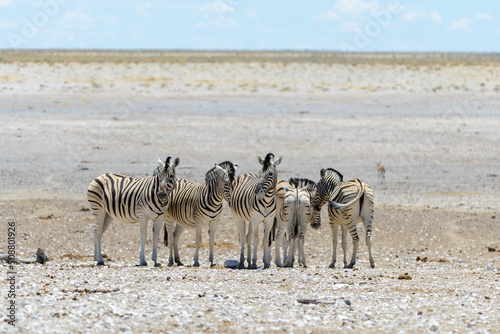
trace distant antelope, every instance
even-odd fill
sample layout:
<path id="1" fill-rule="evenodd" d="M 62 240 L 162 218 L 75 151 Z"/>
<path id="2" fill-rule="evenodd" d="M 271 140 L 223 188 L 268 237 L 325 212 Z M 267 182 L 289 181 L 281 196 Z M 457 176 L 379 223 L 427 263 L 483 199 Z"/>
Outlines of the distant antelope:
<path id="1" fill-rule="evenodd" d="M 385 175 L 385 167 L 382 165 L 381 164 L 380 160 L 377 164 L 377 168 L 379 179 L 379 184 L 384 185 L 386 184 Z"/>

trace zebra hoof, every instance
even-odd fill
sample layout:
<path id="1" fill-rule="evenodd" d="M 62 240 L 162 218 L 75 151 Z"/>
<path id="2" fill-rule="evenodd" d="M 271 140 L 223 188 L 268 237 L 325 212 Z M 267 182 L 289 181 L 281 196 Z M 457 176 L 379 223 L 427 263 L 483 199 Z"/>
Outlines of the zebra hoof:
<path id="1" fill-rule="evenodd" d="M 350 264 L 346 266 L 343 268 L 350 269 L 354 268 L 354 264 Z"/>
<path id="2" fill-rule="evenodd" d="M 176 261 L 177 266 L 184 266 L 184 264 L 180 261 Z"/>
<path id="3" fill-rule="evenodd" d="M 135 266 L 142 267 L 146 267 L 147 266 L 147 262 L 143 262 L 145 263 L 141 263 Z"/>
<path id="4" fill-rule="evenodd" d="M 238 264 L 238 269 L 245 269 L 245 267 L 244 263 L 240 262 L 239 266 Z"/>
<path id="5" fill-rule="evenodd" d="M 161 267 L 162 266 L 161 263 L 155 263 L 154 267 Z"/>
<path id="6" fill-rule="evenodd" d="M 97 261 L 97 266 L 104 266 L 104 264 L 105 266 L 104 261 L 99 261 L 98 263 Z"/>
<path id="7" fill-rule="evenodd" d="M 375 268 L 375 264 L 373 262 L 370 266 L 371 268 Z"/>
<path id="8" fill-rule="evenodd" d="M 335 263 L 331 263 L 329 266 L 329 268 L 334 269 L 335 267 Z"/>
<path id="9" fill-rule="evenodd" d="M 211 263 L 210 267 L 212 268 L 217 266 L 217 264 L 215 263 Z"/>
<path id="10" fill-rule="evenodd" d="M 193 267 L 200 267 L 200 264 L 197 262 L 196 261 L 193 265 Z"/>
<path id="11" fill-rule="evenodd" d="M 248 269 L 257 269 L 257 265 L 256 264 L 253 264 L 249 265 Z"/>

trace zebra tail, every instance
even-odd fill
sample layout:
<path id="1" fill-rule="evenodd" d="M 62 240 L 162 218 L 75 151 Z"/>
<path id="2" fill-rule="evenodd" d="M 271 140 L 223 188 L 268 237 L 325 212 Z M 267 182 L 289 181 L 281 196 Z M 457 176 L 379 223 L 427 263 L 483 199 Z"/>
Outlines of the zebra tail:
<path id="1" fill-rule="evenodd" d="M 164 223 L 164 245 L 167 246 L 168 246 L 168 232 L 166 227 Z"/>
<path id="2" fill-rule="evenodd" d="M 343 203 L 339 203 L 329 200 L 329 205 L 335 209 L 343 209 L 349 207 L 353 204 L 358 200 L 360 199 L 360 198 L 364 193 L 364 187 L 362 183 L 358 180 L 357 180 L 359 184 L 360 188 L 357 196 L 356 197 L 356 198 L 349 202 L 344 204 Z"/>

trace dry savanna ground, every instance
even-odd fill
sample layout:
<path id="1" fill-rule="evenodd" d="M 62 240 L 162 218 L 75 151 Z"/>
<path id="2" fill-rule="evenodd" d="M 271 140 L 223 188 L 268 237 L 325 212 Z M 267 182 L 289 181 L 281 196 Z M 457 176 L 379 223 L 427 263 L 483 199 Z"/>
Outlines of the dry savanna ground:
<path id="1" fill-rule="evenodd" d="M 3 263 L 1 330 L 42 333 L 67 332 L 269 332 L 274 333 L 297 332 L 405 332 L 496 333 L 500 327 L 500 226 L 499 222 L 500 128 L 500 61 L 498 55 L 438 54 L 359 54 L 276 52 L 59 51 L 0 51 L 1 160 L 0 209 L 2 236 L 0 253 L 7 253 L 8 222 L 15 222 L 16 255 L 27 259 L 40 247 L 52 258 L 46 264 L 16 264 L 16 327 L 9 325 L 7 306 L 9 302 L 8 264 Z M 206 227 L 200 252 L 201 268 L 190 267 L 194 253 L 194 230 L 184 232 L 180 250 L 185 267 L 167 267 L 168 249 L 161 245 L 158 251 L 162 267 L 138 267 L 139 226 L 113 221 L 103 238 L 106 267 L 96 267 L 93 257 L 93 221 L 86 198 L 86 188 L 92 179 L 105 172 L 119 172 L 139 177 L 153 174 L 157 157 L 180 156 L 177 176 L 201 181 L 213 163 L 230 160 L 239 165 L 237 175 L 258 170 L 257 157 L 270 152 L 284 159 L 278 169 L 280 178 L 305 177 L 318 181 L 320 168 L 332 167 L 342 172 L 346 180 L 359 177 L 372 187 L 375 197 L 373 248 L 376 268 L 370 269 L 365 241 L 362 236 L 355 269 L 342 269 L 342 250 L 338 247 L 336 268 L 328 269 L 332 254 L 331 235 L 326 212 L 320 230 L 308 229 L 306 239 L 307 267 L 236 270 L 225 268 L 224 261 L 239 259 L 238 235 L 229 210 L 225 206 L 217 232 L 215 252 L 217 267 L 209 268 Z M 386 184 L 378 183 L 377 164 L 379 160 L 386 168 Z M 152 246 L 150 229 L 145 253 L 150 260 Z M 258 265 L 262 266 L 260 246 Z M 348 256 L 352 250 L 349 236 Z"/>

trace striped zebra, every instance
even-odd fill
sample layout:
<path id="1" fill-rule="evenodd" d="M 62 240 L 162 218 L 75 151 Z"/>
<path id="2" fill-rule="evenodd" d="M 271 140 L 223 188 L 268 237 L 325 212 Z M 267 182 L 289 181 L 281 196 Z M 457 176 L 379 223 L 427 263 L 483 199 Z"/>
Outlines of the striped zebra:
<path id="1" fill-rule="evenodd" d="M 244 261 L 245 239 L 247 243 L 247 260 L 249 269 L 256 269 L 258 241 L 258 232 L 260 223 L 264 224 L 263 260 L 265 268 L 269 268 L 271 259 L 269 238 L 274 219 L 275 208 L 276 208 L 274 196 L 277 180 L 278 172 L 276 167 L 281 163 L 282 157 L 275 159 L 273 153 L 268 153 L 263 161 L 259 156 L 258 161 L 263 167 L 258 175 L 249 173 L 238 176 L 232 184 L 232 189 L 229 204 L 236 222 L 241 246 L 239 268 L 244 268 Z M 245 222 L 248 222 L 248 234 L 245 234 Z M 254 248 L 251 263 L 250 262 L 252 251 L 252 239 Z"/>
<path id="2" fill-rule="evenodd" d="M 168 156 L 163 167 L 157 176 L 141 178 L 137 178 L 113 173 L 103 174 L 91 182 L 87 191 L 88 200 L 95 219 L 94 242 L 94 256 L 97 261 L 97 265 L 104 265 L 101 250 L 101 238 L 113 218 L 123 222 L 134 223 L 139 222 L 141 247 L 140 252 L 140 266 L 147 266 L 144 253 L 147 236 L 147 227 L 149 220 L 153 220 L 153 244 L 152 259 L 158 267 L 157 259 L 157 248 L 160 229 L 163 222 L 163 217 L 168 205 L 169 193 L 176 187 L 175 176 L 175 168 L 179 163 L 179 157 L 172 162 L 172 158 Z"/>
<path id="3" fill-rule="evenodd" d="M 303 247 L 307 225 L 311 220 L 312 216 L 311 201 L 313 199 L 316 185 L 313 181 L 305 179 L 292 178 L 287 182 L 283 180 L 278 180 L 275 196 L 276 206 L 276 211 L 273 229 L 277 229 L 275 250 L 276 252 L 275 263 L 277 267 L 293 267 L 296 243 L 298 244 L 299 254 L 299 263 L 306 268 L 306 261 Z M 283 248 L 283 257 L 285 264 L 281 262 L 280 248 Z"/>
<path id="4" fill-rule="evenodd" d="M 362 221 L 365 227 L 366 233 L 366 242 L 368 249 L 370 265 L 374 268 L 374 262 L 371 250 L 371 240 L 372 224 L 374 209 L 374 200 L 371 188 L 364 182 L 358 179 L 343 182 L 343 176 L 336 170 L 330 168 L 321 170 L 321 178 L 317 185 L 317 192 L 314 200 L 313 221 L 311 225 L 314 228 L 319 228 L 321 219 L 320 214 L 321 207 L 328 201 L 329 205 L 328 210 L 333 239 L 332 244 L 333 247 L 332 260 L 329 267 L 334 269 L 336 261 L 336 252 L 338 237 L 338 227 L 340 226 L 342 230 L 342 247 L 344 255 L 344 268 L 351 268 L 355 265 L 359 239 L 356 226 L 357 222 Z M 347 265 L 347 230 L 348 228 L 353 240 L 353 252 L 350 263 Z"/>
<path id="5" fill-rule="evenodd" d="M 211 266 L 215 266 L 213 259 L 214 238 L 218 223 L 223 207 L 222 203 L 223 199 L 229 197 L 229 188 L 225 185 L 233 183 L 235 172 L 238 167 L 229 161 L 226 161 L 216 165 L 206 173 L 204 182 L 196 182 L 180 178 L 177 179 L 177 186 L 175 190 L 171 192 L 170 204 L 165 214 L 164 235 L 164 242 L 166 246 L 170 246 L 170 253 L 168 267 L 174 265 L 174 256 L 177 265 L 182 266 L 183 264 L 180 259 L 178 248 L 180 237 L 185 228 L 196 228 L 196 247 L 193 266 L 198 267 L 200 266 L 198 259 L 200 246 L 202 239 L 202 229 L 205 225 L 209 224 L 209 246 L 210 248 L 209 259 Z"/>
<path id="6" fill-rule="evenodd" d="M 298 263 L 304 267 L 307 267 L 304 248 L 305 236 L 307 230 L 307 226 L 312 222 L 313 216 L 313 212 L 312 203 L 315 197 L 316 191 L 316 183 L 311 180 L 303 178 L 292 178 L 288 181 L 297 191 L 297 219 L 296 223 L 298 226 L 296 235 L 299 237 L 289 244 L 289 258 L 286 266 L 293 267 L 296 246 L 298 246 Z"/>

